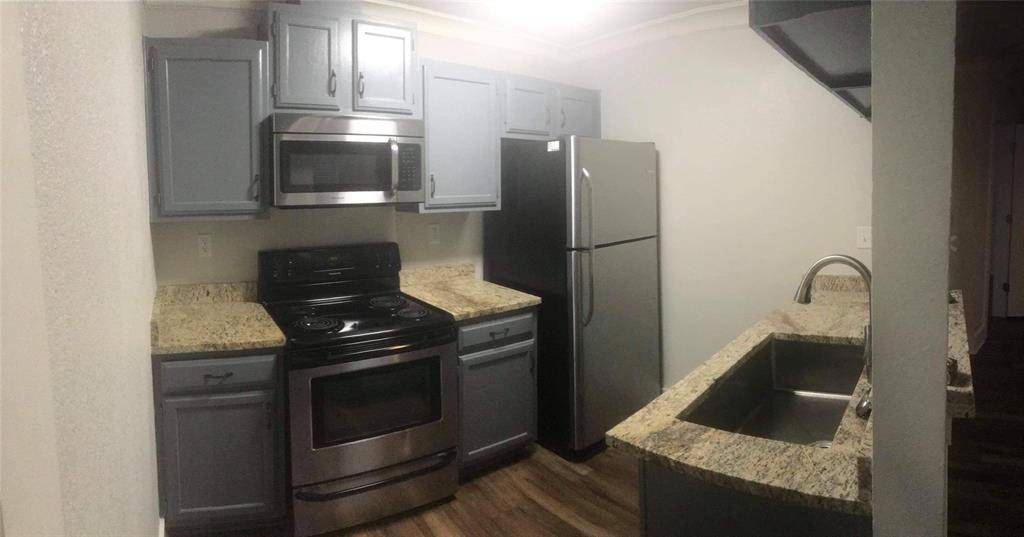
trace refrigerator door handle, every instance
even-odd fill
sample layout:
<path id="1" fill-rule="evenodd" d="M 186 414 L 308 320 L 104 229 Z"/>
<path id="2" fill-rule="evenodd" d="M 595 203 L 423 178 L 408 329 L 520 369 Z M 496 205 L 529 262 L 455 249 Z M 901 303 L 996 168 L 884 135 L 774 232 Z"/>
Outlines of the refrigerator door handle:
<path id="1" fill-rule="evenodd" d="M 593 227 L 593 186 L 589 172 L 585 167 L 581 167 L 581 182 L 587 186 L 587 222 L 588 244 L 585 250 L 587 257 L 587 271 L 588 299 L 587 310 L 583 320 L 583 325 L 588 326 L 593 319 L 594 311 L 594 285 L 593 262 L 594 250 Z"/>
<path id="2" fill-rule="evenodd" d="M 585 167 L 581 167 L 581 185 L 586 185 L 587 189 L 586 198 L 587 222 L 587 243 L 584 248 L 588 250 L 592 250 L 594 245 L 593 230 L 593 185 L 589 171 Z"/>
<path id="3" fill-rule="evenodd" d="M 588 326 L 593 319 L 594 311 L 594 284 L 593 263 L 594 249 L 583 250 L 587 257 L 587 275 L 588 295 L 586 312 L 583 319 L 583 326 Z"/>

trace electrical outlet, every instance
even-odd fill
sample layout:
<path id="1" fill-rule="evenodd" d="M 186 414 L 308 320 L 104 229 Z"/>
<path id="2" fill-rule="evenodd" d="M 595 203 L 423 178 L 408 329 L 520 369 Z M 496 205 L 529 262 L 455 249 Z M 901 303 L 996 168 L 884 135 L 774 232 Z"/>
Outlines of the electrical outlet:
<path id="1" fill-rule="evenodd" d="M 213 247 L 213 241 L 212 234 L 199 234 L 197 237 L 197 251 L 199 257 L 212 257 L 213 253 L 212 249 Z"/>
<path id="2" fill-rule="evenodd" d="M 856 228 L 856 247 L 859 249 L 868 249 L 872 248 L 872 228 L 869 226 L 860 226 Z"/>
<path id="3" fill-rule="evenodd" d="M 440 244 L 440 224 L 431 224 L 427 226 L 427 241 L 428 245 L 436 245 Z"/>

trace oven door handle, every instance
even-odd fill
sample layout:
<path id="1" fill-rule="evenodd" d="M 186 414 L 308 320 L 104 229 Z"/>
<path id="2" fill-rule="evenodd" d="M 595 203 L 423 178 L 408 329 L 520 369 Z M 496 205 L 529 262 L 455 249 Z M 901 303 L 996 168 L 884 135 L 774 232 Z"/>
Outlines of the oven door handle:
<path id="1" fill-rule="evenodd" d="M 359 494 L 405 481 L 431 473 L 450 464 L 456 456 L 456 452 L 452 450 L 436 455 L 435 461 L 428 465 L 409 473 L 392 478 L 378 481 L 351 488 L 325 493 L 319 493 L 302 491 L 295 493 L 295 498 L 302 501 L 313 502 L 323 502 L 335 500 L 353 495 Z"/>
<path id="2" fill-rule="evenodd" d="M 399 185 L 399 177 L 400 173 L 399 168 L 399 144 L 397 138 L 390 138 L 388 142 L 389 143 L 391 159 L 391 188 L 392 192 L 397 192 Z"/>

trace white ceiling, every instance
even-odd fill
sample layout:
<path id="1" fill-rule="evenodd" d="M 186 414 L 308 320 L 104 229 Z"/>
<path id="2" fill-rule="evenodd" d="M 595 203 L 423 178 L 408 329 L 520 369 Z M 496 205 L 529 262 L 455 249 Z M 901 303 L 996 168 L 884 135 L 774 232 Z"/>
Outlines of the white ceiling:
<path id="1" fill-rule="evenodd" d="M 736 0 L 634 0 L 630 1 L 590 0 L 485 0 L 467 1 L 415 0 L 393 0 L 386 3 L 476 22 L 525 34 L 568 47 L 579 46 L 593 40 L 629 29 L 710 9 L 726 4 L 734 4 Z"/>

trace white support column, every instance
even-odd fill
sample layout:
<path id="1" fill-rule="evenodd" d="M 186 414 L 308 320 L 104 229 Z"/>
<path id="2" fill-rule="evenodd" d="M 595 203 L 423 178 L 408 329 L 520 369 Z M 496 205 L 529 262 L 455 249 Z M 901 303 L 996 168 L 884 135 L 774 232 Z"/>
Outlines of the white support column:
<path id="1" fill-rule="evenodd" d="M 872 6 L 873 202 L 874 255 L 873 260 L 874 383 L 873 530 L 877 536 L 914 535 L 942 536 L 946 530 L 946 427 L 944 361 L 947 351 L 947 301 L 953 124 L 954 56 L 956 9 L 955 2 L 873 2 Z"/>

